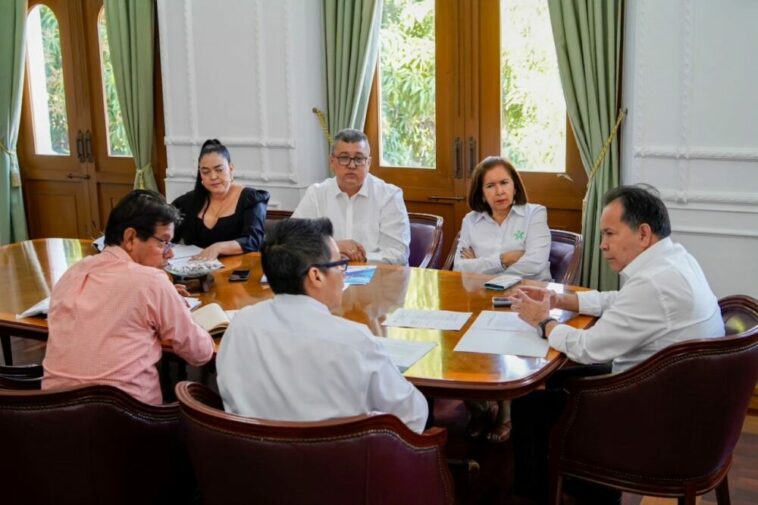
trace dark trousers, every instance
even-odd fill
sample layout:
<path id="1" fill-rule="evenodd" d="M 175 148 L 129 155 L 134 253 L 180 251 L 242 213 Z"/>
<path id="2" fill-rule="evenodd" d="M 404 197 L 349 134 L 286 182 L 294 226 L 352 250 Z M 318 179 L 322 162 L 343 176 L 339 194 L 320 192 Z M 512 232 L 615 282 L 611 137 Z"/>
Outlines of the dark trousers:
<path id="1" fill-rule="evenodd" d="M 585 377 L 610 373 L 611 369 L 609 365 L 570 366 L 560 369 L 549 379 L 544 390 L 535 391 L 512 402 L 512 437 L 515 455 L 514 490 L 517 495 L 526 496 L 541 504 L 548 501 L 548 460 L 550 431 L 557 421 L 566 403 L 567 397 L 562 385 L 568 378 Z M 567 492 L 576 497 L 580 503 L 604 504 L 609 503 L 620 503 L 620 493 L 600 486 L 567 479 L 564 486 Z"/>

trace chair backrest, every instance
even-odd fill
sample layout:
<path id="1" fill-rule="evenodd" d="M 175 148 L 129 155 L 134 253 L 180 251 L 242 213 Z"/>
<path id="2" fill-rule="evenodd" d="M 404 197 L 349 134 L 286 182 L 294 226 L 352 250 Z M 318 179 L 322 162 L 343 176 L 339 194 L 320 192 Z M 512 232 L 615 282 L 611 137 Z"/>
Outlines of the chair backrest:
<path id="1" fill-rule="evenodd" d="M 179 404 L 160 406 L 145 405 L 120 390 L 107 386 L 89 386 L 79 388 L 48 391 L 14 391 L 0 390 L 0 432 L 2 436 L 0 464 L 2 503 L 109 504 L 142 504 L 187 503 L 195 489 L 191 468 L 179 438 Z"/>
<path id="2" fill-rule="evenodd" d="M 266 218 L 264 224 L 264 234 L 268 234 L 270 230 L 277 221 L 289 218 L 292 216 L 293 211 L 287 210 L 279 210 L 267 208 Z"/>
<path id="3" fill-rule="evenodd" d="M 722 298 L 718 302 L 720 306 L 725 327 L 726 335 L 737 335 L 750 331 L 758 326 L 758 300 L 746 295 L 733 295 Z"/>
<path id="4" fill-rule="evenodd" d="M 428 268 L 440 268 L 443 243 L 443 225 L 444 221 L 442 217 L 430 214 L 420 213 L 408 213 L 410 224 L 411 239 L 410 240 L 410 249 L 409 266 L 413 267 Z"/>
<path id="5" fill-rule="evenodd" d="M 549 258 L 551 275 L 555 283 L 576 285 L 579 281 L 580 270 L 583 252 L 583 240 L 582 235 L 564 230 L 551 229 L 551 246 Z"/>
<path id="6" fill-rule="evenodd" d="M 223 504 L 227 505 L 255 503 L 300 504 L 326 503 L 337 504 L 423 503 L 428 504 L 452 503 L 454 498 L 451 479 L 443 454 L 447 431 L 435 427 L 422 435 L 412 432 L 396 417 L 388 415 L 361 416 L 353 418 L 315 423 L 274 422 L 228 414 L 223 411 L 221 399 L 206 387 L 196 383 L 180 382 L 175 389 L 181 406 L 182 423 L 189 454 L 194 466 L 203 503 L 207 505 Z"/>
<path id="7" fill-rule="evenodd" d="M 41 387 L 41 381 L 43 374 L 43 369 L 41 365 L 37 364 L 29 364 L 27 365 L 0 365 L 0 389 L 23 390 L 39 390 Z"/>
<path id="8" fill-rule="evenodd" d="M 460 230 L 456 235 L 453 241 L 451 248 L 443 265 L 441 270 L 447 270 L 452 271 L 454 266 L 455 255 L 457 250 L 460 238 Z"/>
<path id="9" fill-rule="evenodd" d="M 700 494 L 716 486 L 728 470 L 732 452 L 740 435 L 746 412 L 758 375 L 758 328 L 739 336 L 687 341 L 664 349 L 626 372 L 609 376 L 568 381 L 566 387 L 569 394 L 568 404 L 551 436 L 551 463 L 564 474 L 589 479 L 642 494 L 684 494 L 686 486 Z"/>

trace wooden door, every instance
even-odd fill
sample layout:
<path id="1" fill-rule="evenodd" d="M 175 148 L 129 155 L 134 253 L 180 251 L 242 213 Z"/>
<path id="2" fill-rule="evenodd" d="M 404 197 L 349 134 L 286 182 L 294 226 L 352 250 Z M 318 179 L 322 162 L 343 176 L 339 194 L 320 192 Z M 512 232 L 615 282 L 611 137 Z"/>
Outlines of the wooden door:
<path id="1" fill-rule="evenodd" d="M 69 237 L 90 238 L 100 235 L 112 206 L 131 189 L 134 170 L 133 160 L 129 151 L 114 154 L 111 140 L 118 132 L 120 116 L 110 117 L 104 82 L 105 68 L 101 56 L 103 48 L 104 26 L 102 0 L 30 0 L 28 16 L 26 74 L 18 152 L 24 181 L 24 193 L 31 237 Z M 115 95 L 111 92 L 110 100 L 111 106 Z"/>
<path id="2" fill-rule="evenodd" d="M 437 213 L 445 219 L 445 251 L 449 250 L 462 219 L 469 210 L 466 198 L 471 173 L 480 159 L 490 155 L 512 156 L 504 149 L 502 116 L 505 100 L 502 47 L 501 34 L 504 19 L 515 11 L 519 15 L 541 3 L 517 0 L 385 0 L 379 63 L 369 103 L 366 128 L 374 154 L 372 173 L 403 188 L 408 211 Z M 586 179 L 569 126 L 559 139 L 566 144 L 564 158 L 548 172 L 515 163 L 524 179 L 530 201 L 546 205 L 550 227 L 579 231 L 581 224 L 581 203 Z M 409 142 L 404 148 L 411 154 L 404 157 L 412 163 L 398 162 L 397 156 L 386 153 L 388 149 L 396 149 L 397 141 L 392 135 L 400 131 L 408 138 L 434 137 L 434 159 L 423 164 L 414 159 L 413 149 L 428 150 L 429 144 Z M 419 96 L 430 95 L 433 89 L 434 112 L 420 110 L 416 103 Z M 434 127 L 408 128 L 420 116 Z M 434 44 L 433 58 L 423 52 L 429 44 Z M 392 101 L 399 92 L 404 99 Z M 559 120 L 568 124 L 564 113 Z M 542 22 L 548 20 L 542 10 Z M 398 36 L 406 37 L 399 45 Z M 429 29 L 433 17 L 434 31 Z M 552 34 L 546 41 L 552 45 Z M 426 88 L 417 84 L 426 81 Z"/>

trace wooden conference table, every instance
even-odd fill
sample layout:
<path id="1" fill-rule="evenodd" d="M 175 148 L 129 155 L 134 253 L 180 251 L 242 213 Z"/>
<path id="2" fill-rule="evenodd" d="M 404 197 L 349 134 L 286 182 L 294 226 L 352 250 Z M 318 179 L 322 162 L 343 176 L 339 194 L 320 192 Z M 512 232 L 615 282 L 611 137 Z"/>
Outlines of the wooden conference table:
<path id="1" fill-rule="evenodd" d="M 507 399 L 524 395 L 544 382 L 548 376 L 565 362 L 565 356 L 551 348 L 546 358 L 530 358 L 508 355 L 453 352 L 456 344 L 480 311 L 491 309 L 491 298 L 496 292 L 485 289 L 482 284 L 492 276 L 425 269 L 379 265 L 371 283 L 365 286 L 351 286 L 344 293 L 342 306 L 337 314 L 351 320 L 367 324 L 374 334 L 392 338 L 435 342 L 439 344 L 403 374 L 429 396 L 462 398 Z M 5 347 L 11 336 L 44 340 L 47 336 L 47 320 L 40 317 L 17 319 L 16 315 L 49 295 L 52 287 L 69 266 L 84 257 L 96 253 L 89 240 L 67 239 L 38 239 L 0 247 L 0 284 L 3 294 L 0 298 L 0 336 Z M 205 303 L 217 302 L 226 310 L 237 309 L 273 297 L 270 287 L 259 282 L 262 275 L 259 254 L 249 254 L 222 258 L 225 268 L 215 272 L 215 286 L 207 293 L 192 293 Z M 474 313 L 461 331 L 448 331 L 386 327 L 380 325 L 386 316 L 398 308 L 454 310 Z M 582 328 L 590 325 L 594 318 L 561 311 L 553 311 L 560 319 L 575 327 Z M 251 276 L 247 282 L 230 283 L 228 279 L 233 269 L 251 269 Z M 552 290 L 573 289 L 551 283 Z M 541 282 L 525 281 L 526 285 L 547 285 Z"/>

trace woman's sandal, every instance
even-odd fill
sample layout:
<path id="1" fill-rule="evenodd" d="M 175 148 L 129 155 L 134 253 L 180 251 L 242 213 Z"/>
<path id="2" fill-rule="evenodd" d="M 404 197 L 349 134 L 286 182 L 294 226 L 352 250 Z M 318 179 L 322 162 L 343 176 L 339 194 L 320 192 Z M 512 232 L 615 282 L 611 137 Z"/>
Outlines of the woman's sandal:
<path id="1" fill-rule="evenodd" d="M 499 444 L 504 443 L 509 440 L 511 433 L 512 428 L 512 424 L 511 420 L 508 420 L 503 423 L 492 427 L 489 431 L 486 436 L 488 442 L 495 444 Z"/>

